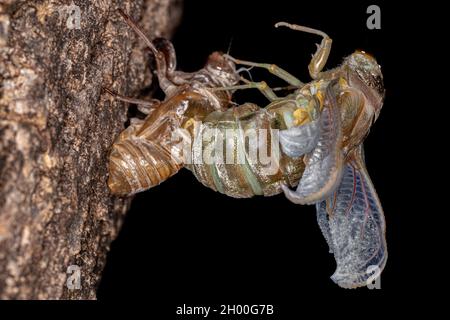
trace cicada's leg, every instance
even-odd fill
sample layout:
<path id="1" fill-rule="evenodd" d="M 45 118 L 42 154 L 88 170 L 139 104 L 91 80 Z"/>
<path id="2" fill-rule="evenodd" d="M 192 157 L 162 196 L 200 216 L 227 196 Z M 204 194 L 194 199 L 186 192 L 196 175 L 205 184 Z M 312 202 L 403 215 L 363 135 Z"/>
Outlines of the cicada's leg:
<path id="1" fill-rule="evenodd" d="M 126 14 L 122 10 L 118 9 L 119 14 L 123 17 L 125 21 L 135 32 L 145 43 L 155 56 L 157 69 L 156 72 L 161 89 L 165 92 L 171 88 L 173 88 L 174 85 L 167 77 L 168 64 L 170 66 L 173 61 L 166 62 L 165 52 L 160 52 L 157 48 L 131 18 L 131 17 Z"/>
<path id="2" fill-rule="evenodd" d="M 243 60 L 237 59 L 227 54 L 223 56 L 232 61 L 236 64 L 249 66 L 263 68 L 268 70 L 269 72 L 282 79 L 291 85 L 297 87 L 295 88 L 301 87 L 304 85 L 301 81 L 283 69 L 274 64 L 261 63 L 257 63 Z"/>
<path id="3" fill-rule="evenodd" d="M 164 55 L 166 63 L 166 68 L 165 75 L 173 84 L 178 85 L 182 85 L 188 82 L 193 77 L 194 73 L 190 73 L 176 70 L 176 66 L 177 62 L 176 57 L 176 53 L 172 42 L 164 38 L 155 38 L 152 42 L 159 52 L 160 52 Z"/>
<path id="4" fill-rule="evenodd" d="M 146 115 L 150 114 L 152 111 L 156 109 L 156 108 L 160 103 L 160 101 L 155 99 L 152 100 L 156 101 L 155 104 L 150 105 L 144 104 L 137 104 L 137 109 L 141 112 Z M 142 99 L 141 101 L 143 101 Z"/>
<path id="5" fill-rule="evenodd" d="M 276 91 L 286 91 L 298 89 L 298 87 L 291 85 L 287 85 L 289 86 L 277 87 L 271 89 L 275 92 Z"/>
<path id="6" fill-rule="evenodd" d="M 211 88 L 209 89 L 213 91 L 228 90 L 233 90 L 250 89 L 255 88 L 259 90 L 267 99 L 271 101 L 275 101 L 280 99 L 267 84 L 267 83 L 263 81 L 259 82 L 251 82 L 247 80 L 243 80 L 247 83 L 246 84 L 233 86 Z"/>
<path id="7" fill-rule="evenodd" d="M 277 28 L 281 26 L 287 27 L 293 30 L 306 32 L 318 35 L 323 37 L 320 45 L 317 45 L 317 50 L 312 57 L 311 61 L 308 68 L 310 75 L 313 79 L 317 79 L 320 73 L 324 67 L 329 56 L 330 50 L 331 50 L 332 40 L 327 34 L 319 30 L 303 26 L 288 23 L 284 22 L 279 22 L 275 24 Z"/>
<path id="8" fill-rule="evenodd" d="M 160 101 L 156 99 L 151 99 L 150 101 L 138 99 L 133 98 L 124 96 L 112 91 L 111 90 L 107 88 L 103 88 L 103 89 L 117 100 L 129 103 L 138 105 L 138 110 L 145 114 L 149 114 L 156 107 L 160 104 Z"/>

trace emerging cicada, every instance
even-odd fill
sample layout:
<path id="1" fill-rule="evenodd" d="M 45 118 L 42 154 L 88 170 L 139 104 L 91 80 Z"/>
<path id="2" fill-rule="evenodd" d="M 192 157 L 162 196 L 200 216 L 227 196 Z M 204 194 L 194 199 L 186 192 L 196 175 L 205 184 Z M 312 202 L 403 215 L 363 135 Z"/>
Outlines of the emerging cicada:
<path id="1" fill-rule="evenodd" d="M 249 148 L 257 149 L 245 142 L 244 135 L 251 131 L 278 149 L 277 135 L 271 130 L 285 126 L 282 114 L 291 114 L 294 110 L 292 106 L 276 106 L 266 109 L 262 109 L 250 103 L 235 108 L 231 102 L 231 96 L 227 90 L 213 90 L 219 88 L 226 88 L 238 83 L 240 78 L 235 68 L 235 64 L 218 52 L 211 54 L 204 68 L 196 72 L 187 73 L 176 70 L 176 57 L 172 44 L 166 39 L 155 39 L 152 43 L 126 14 L 120 12 L 127 22 L 146 43 L 156 57 L 156 72 L 160 86 L 166 95 L 165 101 L 146 101 L 124 97 L 105 89 L 118 99 L 139 105 L 139 110 L 147 114 L 144 120 L 132 119 L 131 125 L 119 135 L 112 147 L 109 159 L 109 173 L 108 186 L 113 193 L 119 195 L 128 195 L 148 189 L 164 181 L 183 167 L 190 169 L 199 180 L 207 186 L 233 197 L 250 197 L 256 195 L 273 195 L 282 192 L 282 185 L 296 186 L 304 168 L 304 163 L 302 159 L 282 154 L 275 158 L 276 163 L 264 163 L 260 161 L 249 161 Z M 203 158 L 204 150 L 223 141 L 234 153 L 243 155 L 230 164 L 219 161 L 217 155 L 209 161 Z M 210 133 L 208 142 L 206 136 Z M 278 115 L 281 121 L 277 121 Z"/>
<path id="2" fill-rule="evenodd" d="M 385 222 L 382 207 L 366 169 L 363 154 L 363 141 L 374 121 L 378 118 L 384 99 L 384 90 L 381 69 L 373 57 L 361 51 L 357 51 L 345 59 L 341 66 L 328 71 L 322 71 L 330 52 L 332 40 L 323 32 L 306 27 L 280 22 L 274 26 L 286 26 L 292 29 L 321 35 L 323 39 L 309 65 L 309 71 L 313 81 L 305 85 L 298 85 L 298 80 L 275 65 L 257 63 L 228 58 L 238 64 L 265 68 L 297 88 L 294 93 L 282 98 L 277 98 L 272 90 L 255 82 L 221 89 L 235 89 L 258 88 L 273 101 L 267 106 L 268 110 L 275 105 L 296 106 L 291 116 L 301 123 L 280 132 L 280 143 L 284 153 L 293 158 L 303 158 L 306 166 L 295 192 L 286 185 L 281 185 L 286 197 L 294 203 L 303 204 L 316 204 L 318 223 L 337 262 L 337 268 L 332 278 L 338 285 L 348 288 L 363 286 L 377 278 L 384 267 L 387 259 L 387 253 L 385 235 Z M 319 101 L 320 116 L 315 117 L 311 106 L 318 105 L 309 103 L 315 99 Z"/>
<path id="3" fill-rule="evenodd" d="M 321 35 L 323 39 L 309 66 L 312 82 L 305 84 L 284 70 L 274 65 L 243 61 L 218 53 L 213 53 L 204 68 L 194 73 L 176 71 L 175 51 L 169 41 L 159 39 L 150 42 L 129 17 L 122 13 L 128 23 L 145 41 L 155 56 L 159 83 L 166 96 L 164 101 L 143 101 L 115 95 L 117 99 L 141 105 L 140 109 L 148 114 L 144 120 L 136 120 L 118 137 L 111 150 L 108 185 L 113 193 L 120 195 L 132 194 L 152 187 L 162 182 L 183 167 L 190 169 L 201 183 L 217 191 L 235 197 L 268 196 L 283 192 L 290 201 L 300 204 L 316 204 L 319 225 L 337 262 L 337 269 L 332 278 L 341 287 L 356 287 L 364 285 L 378 276 L 384 267 L 387 258 L 384 217 L 379 200 L 365 168 L 362 143 L 371 125 L 377 118 L 383 103 L 384 93 L 381 70 L 375 59 L 363 52 L 356 52 L 346 58 L 340 67 L 322 72 L 331 48 L 331 39 L 322 31 L 280 22 L 276 25 Z M 238 86 L 240 78 L 234 64 L 263 67 L 286 81 L 296 90 L 281 99 L 263 82 L 248 82 Z M 250 103 L 235 107 L 231 100 L 231 93 L 236 89 L 257 88 L 271 101 L 265 109 Z M 264 149 L 269 161 L 263 161 L 261 157 L 251 157 Z M 223 148 L 228 155 L 220 154 Z M 255 135 L 257 140 L 247 139 Z M 204 157 L 209 154 L 209 161 Z"/>

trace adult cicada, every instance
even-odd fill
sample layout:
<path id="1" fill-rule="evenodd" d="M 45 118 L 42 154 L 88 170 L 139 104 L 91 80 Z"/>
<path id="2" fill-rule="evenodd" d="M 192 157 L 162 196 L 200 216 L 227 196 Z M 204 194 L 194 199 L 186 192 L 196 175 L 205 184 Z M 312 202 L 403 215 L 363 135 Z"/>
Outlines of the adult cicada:
<path id="1" fill-rule="evenodd" d="M 312 82 L 305 84 L 284 70 L 274 65 L 243 61 L 218 53 L 213 53 L 204 68 L 194 73 L 186 73 L 176 70 L 175 52 L 170 42 L 161 39 L 150 42 L 128 16 L 122 13 L 128 24 L 141 36 L 155 56 L 159 83 L 166 96 L 164 101 L 145 101 L 128 98 L 115 94 L 116 98 L 140 105 L 140 109 L 149 115 L 143 120 L 135 120 L 116 140 L 111 151 L 108 185 L 113 193 L 120 195 L 132 194 L 159 184 L 183 167 L 190 169 L 201 183 L 217 191 L 235 197 L 268 196 L 284 192 L 288 199 L 299 204 L 316 204 L 319 225 L 337 262 L 337 269 L 332 279 L 342 287 L 357 287 L 378 276 L 385 264 L 387 256 L 384 234 L 385 228 L 383 213 L 377 196 L 364 165 L 362 143 L 370 128 L 380 112 L 384 95 L 381 70 L 374 58 L 363 52 L 356 52 L 346 58 L 341 66 L 328 71 L 322 71 L 331 48 L 331 39 L 324 33 L 310 28 L 282 23 L 276 24 L 321 35 L 323 39 L 309 66 Z M 285 97 L 279 97 L 263 82 L 250 82 L 240 77 L 235 68 L 236 64 L 267 68 L 271 72 L 288 82 L 294 91 Z M 249 102 L 236 107 L 230 96 L 235 89 L 258 88 L 271 102 L 263 109 Z M 263 150 L 267 157 L 253 156 Z"/>
<path id="2" fill-rule="evenodd" d="M 381 68 L 373 57 L 362 51 L 357 51 L 347 57 L 339 67 L 326 71 L 322 71 L 330 52 L 332 41 L 328 35 L 318 30 L 281 22 L 275 26 L 286 26 L 292 29 L 320 35 L 323 39 L 309 65 L 309 72 L 314 81 L 304 85 L 299 84 L 299 80 L 275 65 L 244 61 L 228 57 L 232 61 L 239 64 L 264 68 L 288 82 L 291 87 L 298 88 L 291 94 L 282 98 L 277 97 L 274 92 L 263 83 L 252 83 L 226 88 L 231 90 L 251 88 L 259 88 L 272 102 L 265 108 L 269 109 L 275 106 L 292 106 L 295 111 L 291 114 L 297 124 L 280 132 L 280 143 L 284 153 L 293 158 L 302 158 L 306 166 L 295 191 L 282 183 L 282 188 L 287 198 L 297 204 L 316 204 L 318 223 L 337 262 L 337 269 L 331 278 L 340 286 L 350 288 L 365 285 L 379 276 L 386 263 L 387 255 L 385 236 L 385 222 L 382 208 L 376 192 L 367 172 L 364 160 L 363 141 L 369 132 L 370 127 L 378 117 L 384 100 L 384 89 Z"/>

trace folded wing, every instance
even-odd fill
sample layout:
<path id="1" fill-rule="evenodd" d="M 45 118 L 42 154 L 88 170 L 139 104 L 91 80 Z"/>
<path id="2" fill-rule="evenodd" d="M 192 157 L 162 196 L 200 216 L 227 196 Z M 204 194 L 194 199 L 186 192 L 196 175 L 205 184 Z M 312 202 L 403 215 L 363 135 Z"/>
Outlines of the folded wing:
<path id="1" fill-rule="evenodd" d="M 282 185 L 285 196 L 291 201 L 298 204 L 313 204 L 326 198 L 335 191 L 340 182 L 342 176 L 343 156 L 341 148 L 342 138 L 341 122 L 339 110 L 333 90 L 331 85 L 327 88 L 326 95 L 327 102 L 320 115 L 320 134 L 316 146 L 310 153 L 306 155 L 306 168 L 300 181 L 295 191 L 291 190 L 287 185 Z"/>

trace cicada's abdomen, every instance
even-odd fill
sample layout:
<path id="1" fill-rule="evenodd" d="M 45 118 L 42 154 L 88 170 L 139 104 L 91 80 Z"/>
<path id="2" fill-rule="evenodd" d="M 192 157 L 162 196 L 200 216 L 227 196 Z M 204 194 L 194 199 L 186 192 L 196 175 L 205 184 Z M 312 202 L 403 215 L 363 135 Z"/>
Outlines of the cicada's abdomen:
<path id="1" fill-rule="evenodd" d="M 279 147 L 278 133 L 276 129 L 279 125 L 275 116 L 253 104 L 248 103 L 238 107 L 230 109 L 225 112 L 213 112 L 209 114 L 195 132 L 191 158 L 192 163 L 187 166 L 201 183 L 208 187 L 232 197 L 243 198 L 259 195 L 270 196 L 281 192 L 281 183 L 296 185 L 304 169 L 303 158 L 290 158 L 283 154 Z"/>

